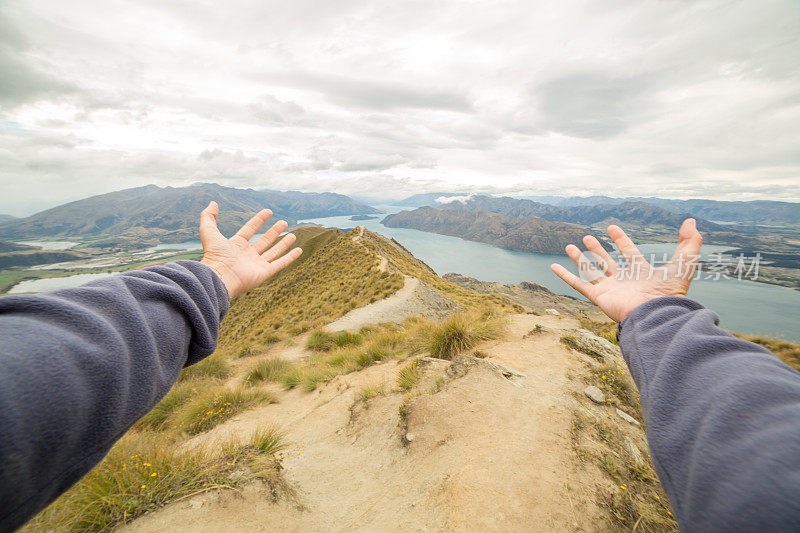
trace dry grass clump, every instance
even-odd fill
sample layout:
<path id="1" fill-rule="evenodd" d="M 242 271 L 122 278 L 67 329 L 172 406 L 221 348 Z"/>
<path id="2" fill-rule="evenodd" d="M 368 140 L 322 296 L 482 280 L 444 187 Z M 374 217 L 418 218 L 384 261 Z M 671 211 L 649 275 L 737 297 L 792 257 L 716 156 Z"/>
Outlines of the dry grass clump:
<path id="1" fill-rule="evenodd" d="M 153 429 L 158 430 L 166 427 L 168 421 L 177 410 L 198 394 L 200 382 L 196 380 L 187 380 L 189 381 L 178 382 L 156 406 L 136 423 L 135 427 L 141 429 Z"/>
<path id="2" fill-rule="evenodd" d="M 274 356 L 267 359 L 260 361 L 252 368 L 248 371 L 244 378 L 244 382 L 251 385 L 264 381 L 270 382 L 279 381 L 283 375 L 292 368 L 292 364 L 285 360 L 279 357 Z"/>
<path id="3" fill-rule="evenodd" d="M 358 394 L 358 398 L 363 401 L 366 401 L 377 396 L 382 395 L 386 393 L 386 389 L 385 384 L 380 384 L 378 385 L 369 385 L 363 386 L 360 390 Z"/>
<path id="4" fill-rule="evenodd" d="M 176 428 L 191 434 L 196 434 L 214 427 L 250 407 L 260 404 L 277 402 L 277 397 L 273 394 L 263 390 L 239 388 L 232 389 L 221 387 L 203 393 L 187 403 L 176 414 Z"/>
<path id="5" fill-rule="evenodd" d="M 581 327 L 588 330 L 597 335 L 617 345 L 619 344 L 616 337 L 617 325 L 615 322 L 608 322 L 592 320 L 587 318 L 581 318 L 580 321 Z"/>
<path id="6" fill-rule="evenodd" d="M 773 338 L 757 335 L 748 335 L 737 333 L 733 333 L 738 337 L 751 342 L 761 345 L 771 351 L 783 361 L 800 372 L 800 343 L 791 342 Z"/>
<path id="7" fill-rule="evenodd" d="M 418 367 L 418 363 L 415 361 L 400 370 L 397 377 L 397 385 L 403 390 L 409 390 L 414 387 L 420 378 L 420 372 Z"/>
<path id="8" fill-rule="evenodd" d="M 181 380 L 213 378 L 216 379 L 224 379 L 230 376 L 231 372 L 230 364 L 221 356 L 217 354 L 214 354 L 195 364 L 185 368 L 181 371 L 179 379 Z"/>
<path id="9" fill-rule="evenodd" d="M 571 335 L 566 335 L 559 338 L 560 342 L 569 348 L 576 351 L 583 353 L 600 361 L 604 361 L 604 356 L 598 352 L 579 343 L 575 336 Z"/>
<path id="10" fill-rule="evenodd" d="M 615 396 L 626 406 L 636 412 L 641 420 L 642 416 L 638 392 L 635 387 L 625 369 L 619 366 L 611 365 L 608 364 L 591 370 L 597 379 L 598 386 L 607 393 L 609 392 Z"/>
<path id="11" fill-rule="evenodd" d="M 350 346 L 359 346 L 363 341 L 361 334 L 344 331 L 336 333 L 332 333 L 322 330 L 318 330 L 311 333 L 307 342 L 306 347 L 311 350 L 316 351 L 329 351 L 338 348 Z"/>
<path id="12" fill-rule="evenodd" d="M 223 455 L 214 455 L 201 448 L 181 449 L 173 438 L 164 433 L 146 431 L 128 433 L 113 447 L 107 457 L 80 481 L 23 528 L 28 531 L 107 531 L 178 499 L 213 489 L 233 488 L 248 477 L 234 479 L 229 474 L 241 464 L 248 467 L 247 472 L 254 477 L 266 466 L 276 463 L 274 455 L 285 447 L 284 434 L 273 428 L 263 428 L 255 432 L 248 445 L 231 442 L 222 447 Z"/>
<path id="13" fill-rule="evenodd" d="M 497 316 L 481 314 L 465 313 L 452 316 L 428 327 L 426 346 L 431 356 L 449 360 L 455 355 L 469 350 L 481 342 L 498 338 L 504 333 L 506 325 L 504 320 Z"/>
<path id="14" fill-rule="evenodd" d="M 572 437 L 576 452 L 581 459 L 595 462 L 615 485 L 617 489 L 600 489 L 599 498 L 606 508 L 614 530 L 632 530 L 650 532 L 677 532 L 678 528 L 671 511 L 668 499 L 654 472 L 652 462 L 646 454 L 640 454 L 643 463 L 639 463 L 628 448 L 624 434 L 601 420 L 575 412 L 572 425 Z M 603 446 L 592 451 L 582 444 L 586 442 L 602 443 Z"/>

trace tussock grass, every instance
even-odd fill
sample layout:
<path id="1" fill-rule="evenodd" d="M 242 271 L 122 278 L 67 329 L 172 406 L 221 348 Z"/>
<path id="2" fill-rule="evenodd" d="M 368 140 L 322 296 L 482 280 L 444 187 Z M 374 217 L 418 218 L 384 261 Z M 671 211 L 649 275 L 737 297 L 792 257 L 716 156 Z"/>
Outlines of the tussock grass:
<path id="1" fill-rule="evenodd" d="M 600 367 L 591 369 L 597 380 L 598 386 L 607 393 L 610 392 L 615 396 L 626 406 L 639 415 L 638 418 L 642 420 L 642 415 L 638 392 L 635 388 L 630 377 L 624 368 L 613 365 L 607 364 Z"/>
<path id="2" fill-rule="evenodd" d="M 489 315 L 457 314 L 431 325 L 427 332 L 427 348 L 432 356 L 450 360 L 454 355 L 465 352 L 482 342 L 500 337 L 505 332 L 505 323 L 500 317 Z"/>
<path id="3" fill-rule="evenodd" d="M 203 448 L 182 449 L 176 445 L 174 438 L 162 432 L 130 432 L 115 445 L 105 459 L 79 482 L 24 527 L 23 531 L 108 531 L 175 500 L 213 489 L 233 488 L 251 477 L 263 477 L 266 472 L 274 479 L 276 462 L 275 455 L 286 447 L 285 435 L 273 427 L 257 429 L 247 445 L 234 440 L 221 446 L 221 455 L 212 454 Z M 235 479 L 230 475 L 240 465 L 246 466 L 246 476 Z"/>
<path id="4" fill-rule="evenodd" d="M 306 391 L 311 392 L 315 390 L 320 383 L 329 381 L 338 374 L 333 369 L 320 366 L 313 366 L 304 370 L 302 382 L 303 387 Z"/>
<path id="5" fill-rule="evenodd" d="M 587 318 L 581 318 L 580 321 L 581 327 L 588 330 L 597 335 L 611 342 L 616 345 L 618 345 L 618 341 L 616 337 L 617 324 L 613 322 L 608 322 L 592 320 Z"/>
<path id="6" fill-rule="evenodd" d="M 284 432 L 275 427 L 265 427 L 257 430 L 253 433 L 250 440 L 250 444 L 255 450 L 261 454 L 274 455 L 286 449 L 287 445 L 286 440 L 286 436 Z"/>
<path id="7" fill-rule="evenodd" d="M 239 388 L 232 389 L 226 388 L 218 388 L 207 392 L 195 398 L 184 406 L 181 410 L 177 412 L 176 429 L 180 429 L 190 434 L 196 434 L 212 428 L 250 407 L 260 404 L 277 402 L 277 397 L 273 394 L 263 390 Z"/>
<path id="8" fill-rule="evenodd" d="M 591 357 L 600 361 L 604 361 L 604 356 L 601 354 L 590 348 L 586 347 L 577 341 L 576 337 L 572 335 L 566 335 L 559 338 L 560 342 L 566 346 L 571 349 L 585 354 Z"/>
<path id="9" fill-rule="evenodd" d="M 363 386 L 360 390 L 358 394 L 358 398 L 363 401 L 366 401 L 377 396 L 382 395 L 386 393 L 386 389 L 385 384 L 380 384 L 378 385 L 369 385 Z"/>
<path id="10" fill-rule="evenodd" d="M 199 388 L 199 382 L 196 380 L 188 380 L 190 381 L 178 382 L 160 402 L 148 413 L 137 422 L 135 427 L 141 429 L 161 429 L 165 427 L 175 411 L 185 404 L 198 394 Z"/>
<path id="11" fill-rule="evenodd" d="M 420 378 L 420 374 L 417 361 L 415 361 L 400 370 L 397 377 L 397 383 L 400 388 L 404 390 L 409 390 L 414 387 Z"/>
<path id="12" fill-rule="evenodd" d="M 270 382 L 279 381 L 285 373 L 286 373 L 292 368 L 292 364 L 285 360 L 274 356 L 259 362 L 252 368 L 248 371 L 244 378 L 244 382 L 251 385 L 264 381 Z"/>
<path id="13" fill-rule="evenodd" d="M 181 381 L 200 378 L 203 379 L 207 378 L 224 379 L 231 375 L 231 371 L 230 364 L 220 355 L 215 354 L 206 358 L 201 361 L 182 370 L 179 378 Z"/>
<path id="14" fill-rule="evenodd" d="M 38 516 L 25 528 L 31 531 L 59 530 L 80 532 L 89 531 L 106 531 L 179 498 L 214 488 L 227 488 L 236 485 L 229 477 L 230 468 L 225 461 L 216 460 L 203 450 L 180 451 L 163 433 L 146 432 L 134 433 L 124 436 L 112 449 L 108 456 L 84 478 Z"/>
<path id="15" fill-rule="evenodd" d="M 363 341 L 361 334 L 344 331 L 336 333 L 332 333 L 322 330 L 318 330 L 311 333 L 307 342 L 307 348 L 314 351 L 330 351 L 336 348 L 351 346 L 359 346 Z"/>
<path id="16" fill-rule="evenodd" d="M 641 455 L 646 464 L 638 464 L 625 445 L 625 434 L 617 429 L 592 416 L 585 416 L 577 411 L 573 413 L 572 430 L 572 439 L 575 452 L 582 461 L 593 461 L 615 485 L 615 489 L 599 489 L 599 499 L 608 512 L 608 517 L 614 531 L 633 530 L 651 532 L 677 532 L 678 528 L 671 511 L 668 499 L 654 473 L 653 466 L 646 454 Z M 603 444 L 602 448 L 589 449 L 583 444 L 587 442 L 595 441 Z"/>
<path id="17" fill-rule="evenodd" d="M 298 386 L 302 382 L 304 374 L 302 369 L 298 367 L 294 367 L 281 376 L 280 380 L 284 386 L 288 389 L 292 389 Z"/>

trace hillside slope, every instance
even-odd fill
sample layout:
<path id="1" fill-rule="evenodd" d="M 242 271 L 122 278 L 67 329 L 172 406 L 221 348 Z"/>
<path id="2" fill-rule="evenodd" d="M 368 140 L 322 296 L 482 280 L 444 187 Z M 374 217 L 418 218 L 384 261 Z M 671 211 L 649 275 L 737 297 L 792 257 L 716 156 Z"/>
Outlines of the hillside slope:
<path id="1" fill-rule="evenodd" d="M 26 527 L 31 531 L 64 530 L 183 531 L 480 530 L 572 530 L 637 529 L 641 531 L 675 531 L 666 497 L 655 479 L 648 455 L 636 396 L 615 346 L 583 329 L 581 321 L 567 316 L 527 310 L 496 294 L 480 294 L 439 277 L 396 242 L 358 227 L 349 233 L 312 227 L 298 230 L 298 241 L 306 251 L 303 258 L 247 296 L 235 300 L 224 322 L 217 353 L 184 371 L 178 385 L 114 449 L 99 467 Z M 321 328 L 352 311 L 399 296 L 408 279 L 426 287 L 427 298 L 458 303 L 436 317 L 408 316 L 390 323 L 374 312 L 339 334 Z M 583 393 L 589 383 L 603 389 L 607 401 L 596 404 Z M 617 409 L 636 419 L 626 422 Z"/>
<path id="2" fill-rule="evenodd" d="M 525 216 L 509 216 L 481 210 L 467 210 L 444 208 L 421 207 L 411 211 L 404 211 L 385 217 L 381 223 L 388 227 L 410 228 L 458 237 L 468 240 L 490 244 L 501 248 L 531 252 L 557 254 L 562 254 L 566 245 L 581 241 L 582 237 L 591 231 L 585 227 L 559 222 L 552 222 L 539 217 Z"/>

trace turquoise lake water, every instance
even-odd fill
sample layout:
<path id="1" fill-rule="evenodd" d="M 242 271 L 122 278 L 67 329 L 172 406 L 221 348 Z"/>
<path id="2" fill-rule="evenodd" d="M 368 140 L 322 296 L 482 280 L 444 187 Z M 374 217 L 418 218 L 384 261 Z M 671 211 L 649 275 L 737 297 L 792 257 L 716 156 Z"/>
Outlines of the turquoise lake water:
<path id="1" fill-rule="evenodd" d="M 482 280 L 509 283 L 528 281 L 540 284 L 557 293 L 580 297 L 576 292 L 553 274 L 548 266 L 556 261 L 576 272 L 576 268 L 566 255 L 539 254 L 500 249 L 489 245 L 412 229 L 384 227 L 379 221 L 384 217 L 380 215 L 378 220 L 350 221 L 348 216 L 303 220 L 325 226 L 349 229 L 359 225 L 397 240 L 413 254 L 441 275 L 454 272 Z M 722 278 L 718 280 L 694 280 L 688 296 L 717 312 L 721 319 L 720 325 L 727 329 L 749 333 L 762 334 L 800 342 L 800 291 L 778 286 L 755 282 Z M 640 245 L 641 252 L 646 255 L 655 254 L 659 257 L 665 252 L 673 253 L 675 245 Z M 720 252 L 727 248 L 718 246 L 703 246 L 703 256 Z M 385 207 L 386 212 L 394 212 L 395 208 Z"/>
<path id="2" fill-rule="evenodd" d="M 303 221 L 347 230 L 359 225 L 395 239 L 439 274 L 455 272 L 482 280 L 509 283 L 528 281 L 540 284 L 559 294 L 579 295 L 552 273 L 549 266 L 552 262 L 558 262 L 576 272 L 576 268 L 565 255 L 540 254 L 506 250 L 484 244 L 412 229 L 388 228 L 380 224 L 383 214 L 376 220 L 350 221 L 348 216 L 312 219 Z M 762 283 L 732 279 L 707 280 L 699 279 L 692 283 L 689 296 L 720 314 L 722 326 L 730 330 L 768 335 L 800 342 L 800 291 Z M 76 286 L 107 274 L 80 274 L 68 277 L 26 281 L 15 286 L 10 292 L 39 292 Z M 640 245 L 644 255 L 671 253 L 675 245 Z M 156 249 L 195 250 L 201 248 L 198 240 L 179 244 L 159 245 Z M 723 251 L 725 247 L 703 246 L 704 255 Z M 400 209 L 384 206 L 386 212 L 394 212 Z"/>

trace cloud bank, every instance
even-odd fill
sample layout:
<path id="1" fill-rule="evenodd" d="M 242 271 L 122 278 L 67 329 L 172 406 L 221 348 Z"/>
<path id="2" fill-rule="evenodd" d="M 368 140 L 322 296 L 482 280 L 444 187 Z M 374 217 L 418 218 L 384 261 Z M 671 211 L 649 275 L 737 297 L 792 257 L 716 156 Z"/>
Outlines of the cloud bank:
<path id="1" fill-rule="evenodd" d="M 0 7 L 0 213 L 23 215 L 72 199 L 143 184 L 184 185 L 203 180 L 244 187 L 334 191 L 370 198 L 398 197 L 430 191 L 532 195 L 652 195 L 681 198 L 800 200 L 800 5 L 789 0 L 764 2 L 619 0 L 601 3 L 571 0 L 489 2 L 403 2 L 344 0 L 339 2 L 236 0 L 225 2 L 177 0 L 40 1 L 5 0 Z"/>

